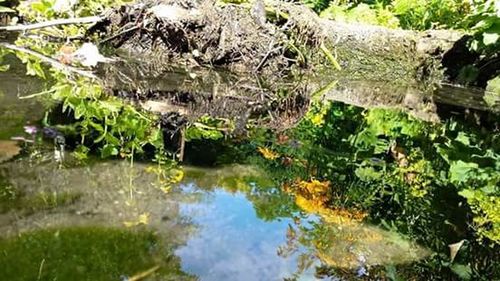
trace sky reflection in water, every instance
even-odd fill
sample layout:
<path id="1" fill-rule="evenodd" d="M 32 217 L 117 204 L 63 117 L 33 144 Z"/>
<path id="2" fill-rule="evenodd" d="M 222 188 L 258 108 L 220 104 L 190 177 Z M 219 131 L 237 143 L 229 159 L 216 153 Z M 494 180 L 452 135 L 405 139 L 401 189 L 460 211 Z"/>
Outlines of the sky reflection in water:
<path id="1" fill-rule="evenodd" d="M 278 247 L 286 243 L 286 231 L 292 219 L 284 219 L 267 222 L 258 218 L 252 204 L 240 193 L 232 194 L 219 189 L 206 194 L 205 200 L 197 204 L 182 204 L 180 213 L 191 218 L 195 224 L 199 225 L 199 232 L 188 241 L 186 246 L 179 248 L 175 253 L 181 258 L 183 270 L 201 277 L 201 280 L 282 280 L 286 277 L 290 277 L 297 269 L 296 255 L 286 258 L 278 256 L 277 251 Z M 299 280 L 317 280 L 311 272 L 305 272 Z M 188 189 L 194 189 L 192 183 L 182 187 Z"/>

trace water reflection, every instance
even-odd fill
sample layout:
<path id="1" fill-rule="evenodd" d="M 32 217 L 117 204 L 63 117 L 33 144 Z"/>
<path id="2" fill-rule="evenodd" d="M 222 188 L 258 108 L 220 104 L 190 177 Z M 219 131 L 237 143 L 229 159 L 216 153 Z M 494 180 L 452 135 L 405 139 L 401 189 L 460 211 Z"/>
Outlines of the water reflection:
<path id="1" fill-rule="evenodd" d="M 36 93 L 42 90 L 42 81 L 24 75 L 25 71 L 24 67 L 14 64 L 8 72 L 0 72 L 0 140 L 8 140 L 17 134 L 23 134 L 23 126 L 30 122 L 35 122 L 43 118 L 45 109 L 41 105 L 39 101 L 33 98 L 25 99 L 20 99 L 19 97 L 27 96 L 31 94 Z"/>
<path id="2" fill-rule="evenodd" d="M 187 242 L 186 246 L 179 248 L 176 252 L 183 261 L 183 269 L 202 277 L 202 280 L 281 280 L 292 275 L 296 267 L 296 256 L 282 258 L 277 255 L 277 248 L 287 241 L 284 234 L 292 220 L 288 219 L 279 220 L 268 222 L 263 221 L 257 217 L 253 206 L 242 193 L 231 194 L 219 189 L 207 194 L 207 200 L 199 204 L 187 204 L 181 206 L 181 213 L 192 218 L 194 223 L 200 226 L 200 232 Z M 313 272 L 308 271 L 298 280 L 315 280 Z M 195 185 L 189 184 L 183 188 L 196 189 Z"/>
<path id="3" fill-rule="evenodd" d="M 0 165 L 1 184 L 16 196 L 1 199 L 0 227 L 2 235 L 0 246 L 5 255 L 0 261 L 0 275 L 13 276 L 22 269 L 10 265 L 15 261 L 31 269 L 25 272 L 30 278 L 37 274 L 41 261 L 45 260 L 46 281 L 55 276 L 63 280 L 68 272 L 85 268 L 97 260 L 97 264 L 92 273 L 96 280 L 116 280 L 118 275 L 129 276 L 159 266 L 147 280 L 175 280 L 197 276 L 202 280 L 318 280 L 316 267 L 323 264 L 339 268 L 347 268 L 352 274 L 362 266 L 413 261 L 425 257 L 411 250 L 416 248 L 396 234 L 382 231 L 372 226 L 358 225 L 337 225 L 326 223 L 320 215 L 302 213 L 293 202 L 293 198 L 276 187 L 257 168 L 245 166 L 230 166 L 219 169 L 186 168 L 188 177 L 177 187 L 172 188 L 168 194 L 156 187 L 157 178 L 145 164 L 122 161 L 97 162 L 89 166 L 58 169 L 56 163 L 27 163 L 24 158 Z M 31 249 L 21 247 L 26 239 L 40 246 Z M 261 212 L 270 209 L 282 210 L 278 213 Z M 12 277 L 8 280 L 29 280 L 22 277 Z M 103 238 L 116 237 L 116 241 Z M 75 258 L 66 260 L 67 254 Z M 103 240 L 98 244 L 93 241 L 97 239 Z M 86 279 L 75 275 L 76 280 Z M 367 235 L 377 239 L 365 239 Z M 140 260 L 128 266 L 136 258 Z M 364 262 L 358 259 L 365 256 Z"/>

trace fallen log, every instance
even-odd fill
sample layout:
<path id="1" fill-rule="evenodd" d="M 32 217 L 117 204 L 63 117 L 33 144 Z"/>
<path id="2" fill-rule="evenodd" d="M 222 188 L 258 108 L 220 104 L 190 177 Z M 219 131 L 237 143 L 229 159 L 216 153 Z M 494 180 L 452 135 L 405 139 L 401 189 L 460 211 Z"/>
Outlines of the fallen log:
<path id="1" fill-rule="evenodd" d="M 196 94 L 211 100 L 218 96 L 221 104 L 213 103 L 199 112 L 217 112 L 215 108 L 224 108 L 228 97 L 246 97 L 252 100 L 257 111 L 278 110 L 274 101 L 285 100 L 276 97 L 299 92 L 305 99 L 319 92 L 327 98 L 366 107 L 382 106 L 403 107 L 420 118 L 432 121 L 436 120 L 433 108 L 427 104 L 441 84 L 454 76 L 464 64 L 454 61 L 455 56 L 467 54 L 463 33 L 455 31 L 429 31 L 424 33 L 357 24 L 350 24 L 322 19 L 303 5 L 280 1 L 265 1 L 264 14 L 256 15 L 255 8 L 250 2 L 237 4 L 212 1 L 163 0 L 129 5 L 110 10 L 99 16 L 98 21 L 87 30 L 87 35 L 96 35 L 101 44 L 110 46 L 118 50 L 124 60 L 104 65 L 100 70 L 99 76 L 110 91 L 128 98 L 133 97 L 139 100 L 151 99 L 146 93 L 165 94 L 168 100 L 168 93 L 181 93 Z M 240 105 L 231 107 L 231 114 L 239 115 L 248 105 L 248 101 L 237 99 Z M 497 75 L 499 66 L 493 68 L 481 78 Z M 140 67 L 127 65 L 130 57 L 139 62 Z M 484 109 L 484 104 L 477 103 L 476 108 Z M 29 25 L 43 27 L 48 24 Z M 73 23 L 82 23 L 77 18 Z M 337 87 L 328 87 L 334 83 Z M 231 98 L 233 105 L 237 103 Z"/>
<path id="2" fill-rule="evenodd" d="M 393 84 L 418 86 L 431 89 L 444 80 L 455 79 L 466 64 L 480 63 L 484 71 L 479 76 L 478 86 L 485 87 L 485 82 L 499 74 L 500 60 L 497 55 L 489 62 L 480 61 L 478 55 L 470 52 L 466 47 L 467 36 L 459 31 L 435 30 L 422 33 L 360 24 L 349 24 L 319 18 L 313 11 L 300 4 L 273 0 L 267 0 L 260 15 L 256 12 L 259 1 L 230 3 L 232 0 L 204 0 L 196 1 L 174 0 L 161 0 L 127 5 L 107 11 L 100 16 L 71 19 L 58 19 L 53 21 L 24 25 L 0 27 L 0 31 L 23 31 L 69 24 L 94 23 L 87 31 L 87 35 L 97 34 L 101 44 L 127 51 L 134 56 L 166 66 L 170 64 L 211 67 L 220 67 L 238 73 L 255 73 L 274 78 L 287 78 L 314 74 L 322 77 L 327 76 L 363 80 L 384 81 Z"/>
<path id="3" fill-rule="evenodd" d="M 225 68 L 240 73 L 260 73 L 266 75 L 285 77 L 299 73 L 314 72 L 319 75 L 345 76 L 358 79 L 378 80 L 404 84 L 417 84 L 421 82 L 436 82 L 443 79 L 441 60 L 444 54 L 464 35 L 460 32 L 444 31 L 433 31 L 422 33 L 358 24 L 350 24 L 321 19 L 310 10 L 299 4 L 277 1 L 266 2 L 266 21 L 263 25 L 256 20 L 248 5 L 224 4 L 205 1 L 200 3 L 177 0 L 166 0 L 159 4 L 145 4 L 125 6 L 107 13 L 104 20 L 89 29 L 89 33 L 99 33 L 103 42 L 145 59 L 156 58 L 158 63 L 163 64 L 171 63 Z"/>
<path id="4" fill-rule="evenodd" d="M 284 81 L 302 80 L 314 85 L 309 89 L 314 92 L 337 80 L 339 86 L 349 87 L 361 81 L 371 81 L 384 87 L 389 95 L 395 91 L 403 95 L 409 90 L 428 96 L 444 83 L 453 82 L 464 65 L 463 55 L 472 57 L 469 63 L 479 62 L 463 43 L 468 37 L 462 32 L 446 30 L 434 30 L 423 32 L 389 29 L 377 26 L 344 23 L 319 18 L 314 12 L 299 4 L 280 1 L 266 1 L 264 20 L 255 16 L 254 7 L 249 3 L 237 4 L 209 1 L 164 0 L 160 3 L 144 3 L 126 6 L 107 12 L 103 20 L 89 29 L 88 34 L 99 34 L 103 43 L 126 52 L 130 56 L 167 69 L 171 64 L 184 66 L 188 69 L 197 68 L 222 70 L 248 77 L 260 76 L 261 82 L 246 86 L 262 88 L 260 84 L 280 84 Z M 494 61 L 485 73 L 481 73 L 479 86 L 485 87 L 484 82 L 499 74 L 500 64 Z"/>

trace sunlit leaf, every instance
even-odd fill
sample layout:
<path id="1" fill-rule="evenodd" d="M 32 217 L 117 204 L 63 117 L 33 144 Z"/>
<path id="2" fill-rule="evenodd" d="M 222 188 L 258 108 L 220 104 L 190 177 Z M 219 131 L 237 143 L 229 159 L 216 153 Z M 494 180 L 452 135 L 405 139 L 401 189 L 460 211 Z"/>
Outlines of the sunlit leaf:
<path id="1" fill-rule="evenodd" d="M 484 33 L 483 36 L 483 41 L 484 45 L 489 46 L 487 45 L 492 45 L 496 43 L 497 43 L 498 39 L 500 38 L 500 34 L 496 33 Z"/>
<path id="2" fill-rule="evenodd" d="M 454 273 L 458 275 L 460 279 L 465 280 L 470 280 L 472 276 L 472 270 L 469 265 L 455 264 L 453 264 L 450 268 Z"/>
<path id="3" fill-rule="evenodd" d="M 0 13 L 9 13 L 14 12 L 16 11 L 7 7 L 1 6 L 0 7 Z"/>
<path id="4" fill-rule="evenodd" d="M 118 155 L 119 151 L 118 150 L 115 146 L 110 144 L 106 144 L 102 149 L 101 152 L 101 157 L 103 158 L 107 158 L 111 156 L 115 156 Z"/>
<path id="5" fill-rule="evenodd" d="M 10 66 L 11 65 L 0 65 L 0 72 L 4 72 L 8 70 L 9 70 Z"/>
<path id="6" fill-rule="evenodd" d="M 363 181 L 367 182 L 377 180 L 381 178 L 382 177 L 382 173 L 377 172 L 373 167 L 358 167 L 355 171 L 356 176 L 359 178 Z"/>
<path id="7" fill-rule="evenodd" d="M 270 160 L 274 160 L 278 158 L 280 155 L 277 153 L 273 151 L 268 148 L 264 147 L 259 147 L 258 150 L 262 155 L 265 158 Z"/>
<path id="8" fill-rule="evenodd" d="M 55 12 L 60 13 L 68 12 L 72 10 L 74 6 L 78 3 L 78 0 L 56 0 L 52 8 Z"/>
<path id="9" fill-rule="evenodd" d="M 46 78 L 45 73 L 42 67 L 40 62 L 36 61 L 28 61 L 26 67 L 27 71 L 27 75 L 37 76 L 42 78 Z"/>
<path id="10" fill-rule="evenodd" d="M 467 181 L 470 177 L 472 171 L 478 168 L 478 164 L 476 163 L 469 162 L 465 162 L 461 160 L 457 161 L 455 161 L 451 163 L 450 168 L 450 179 L 452 182 L 456 182 L 461 183 Z"/>

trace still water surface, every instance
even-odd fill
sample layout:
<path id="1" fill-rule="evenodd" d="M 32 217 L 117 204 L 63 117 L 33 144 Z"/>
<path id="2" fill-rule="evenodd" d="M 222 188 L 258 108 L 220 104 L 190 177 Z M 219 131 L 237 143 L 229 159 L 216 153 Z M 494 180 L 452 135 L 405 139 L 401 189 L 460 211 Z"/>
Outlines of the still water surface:
<path id="1" fill-rule="evenodd" d="M 0 280 L 224 280 L 373 280 L 370 274 L 380 274 L 374 279 L 395 280 L 395 265 L 403 272 L 407 271 L 418 280 L 420 265 L 424 269 L 426 259 L 436 255 L 431 245 L 421 245 L 388 226 L 357 222 L 344 222 L 332 213 L 308 212 L 298 207 L 294 199 L 257 167 L 249 165 L 227 165 L 209 169 L 189 166 L 183 168 L 185 176 L 181 182 L 166 189 L 150 163 L 119 161 L 92 161 L 86 165 L 77 164 L 67 152 L 64 166 L 57 163 L 51 144 L 31 148 L 28 140 L 22 148 L 10 138 L 25 135 L 23 127 L 40 121 L 44 115 L 44 107 L 30 99 L 21 100 L 17 97 L 34 93 L 40 86 L 37 81 L 13 80 L 20 73 L 0 74 L 0 167 Z M 448 259 L 448 253 L 439 253 L 444 259 Z"/>

